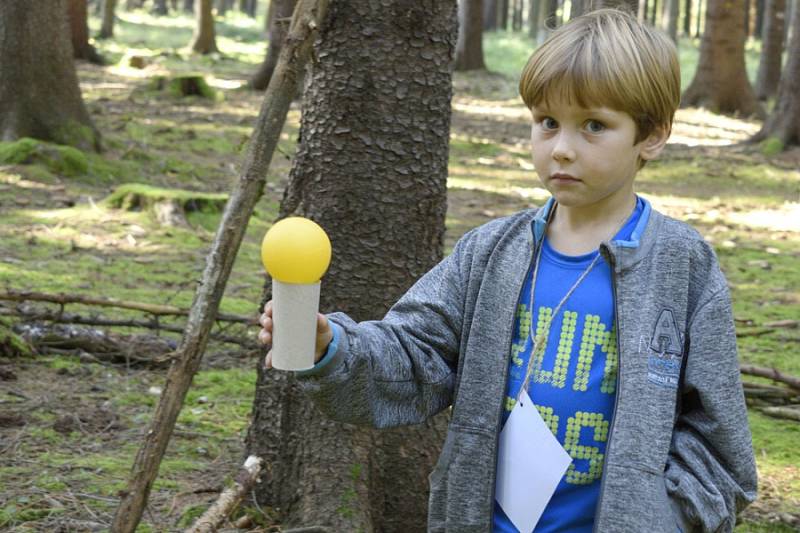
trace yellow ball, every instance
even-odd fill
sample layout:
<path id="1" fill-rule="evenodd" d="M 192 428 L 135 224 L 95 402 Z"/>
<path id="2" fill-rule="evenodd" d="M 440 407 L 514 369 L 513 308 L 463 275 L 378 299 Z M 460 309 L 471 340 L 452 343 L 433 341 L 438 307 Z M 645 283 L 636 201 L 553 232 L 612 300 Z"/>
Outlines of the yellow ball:
<path id="1" fill-rule="evenodd" d="M 331 256 L 331 246 L 328 236 L 320 226 L 311 220 L 300 217 L 288 217 L 274 224 L 266 234 L 262 242 L 261 253 L 262 261 L 266 269 L 273 278 L 285 283 L 308 284 L 318 282 L 329 267 Z"/>

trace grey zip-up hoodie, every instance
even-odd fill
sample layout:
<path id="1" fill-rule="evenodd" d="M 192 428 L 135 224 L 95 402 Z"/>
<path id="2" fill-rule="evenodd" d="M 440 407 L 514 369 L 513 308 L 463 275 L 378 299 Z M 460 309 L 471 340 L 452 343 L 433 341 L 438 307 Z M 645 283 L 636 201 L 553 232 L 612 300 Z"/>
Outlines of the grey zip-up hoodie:
<path id="1" fill-rule="evenodd" d="M 710 246 L 691 227 L 653 211 L 648 204 L 631 240 L 602 243 L 601 252 L 611 267 L 616 311 L 619 364 L 616 404 L 605 457 L 601 491 L 595 518 L 595 532 L 731 532 L 737 512 L 756 498 L 756 472 L 738 365 L 734 327 L 727 285 Z M 381 427 L 418 423 L 452 405 L 452 418 L 440 458 L 430 477 L 428 529 L 433 532 L 491 532 L 497 451 L 516 305 L 536 248 L 541 244 L 552 200 L 544 207 L 499 219 L 468 232 L 456 245 L 452 254 L 420 279 L 380 321 L 356 323 L 340 312 L 328 317 L 343 330 L 335 353 L 297 377 L 306 391 L 329 417 L 342 421 Z"/>

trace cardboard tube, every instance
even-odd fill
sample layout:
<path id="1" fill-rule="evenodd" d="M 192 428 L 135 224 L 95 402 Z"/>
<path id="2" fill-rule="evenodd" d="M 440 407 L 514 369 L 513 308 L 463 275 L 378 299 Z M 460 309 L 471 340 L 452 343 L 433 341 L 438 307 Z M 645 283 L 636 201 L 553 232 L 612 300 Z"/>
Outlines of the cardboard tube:
<path id="1" fill-rule="evenodd" d="M 273 279 L 272 283 L 273 303 L 273 325 L 272 364 L 274 368 L 282 370 L 307 370 L 314 366 L 316 336 L 316 316 L 319 308 L 320 282 L 309 284 L 298 284 L 286 283 Z"/>

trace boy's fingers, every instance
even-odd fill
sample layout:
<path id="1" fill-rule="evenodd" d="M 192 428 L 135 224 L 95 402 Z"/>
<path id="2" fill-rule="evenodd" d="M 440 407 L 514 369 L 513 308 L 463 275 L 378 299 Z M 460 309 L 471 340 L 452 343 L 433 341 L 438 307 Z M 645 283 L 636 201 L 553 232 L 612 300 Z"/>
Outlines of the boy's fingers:
<path id="1" fill-rule="evenodd" d="M 270 349 L 267 354 L 265 358 L 264 366 L 266 370 L 268 370 L 272 368 L 272 352 Z"/>
<path id="2" fill-rule="evenodd" d="M 267 345 L 271 343 L 271 334 L 267 331 L 263 329 L 259 332 L 258 336 L 258 340 L 263 344 Z"/>
<path id="3" fill-rule="evenodd" d="M 264 315 L 272 317 L 272 300 L 269 300 L 264 306 Z"/>
<path id="4" fill-rule="evenodd" d="M 328 326 L 328 321 L 324 314 L 318 313 L 317 316 L 317 332 L 320 333 L 324 331 Z"/>

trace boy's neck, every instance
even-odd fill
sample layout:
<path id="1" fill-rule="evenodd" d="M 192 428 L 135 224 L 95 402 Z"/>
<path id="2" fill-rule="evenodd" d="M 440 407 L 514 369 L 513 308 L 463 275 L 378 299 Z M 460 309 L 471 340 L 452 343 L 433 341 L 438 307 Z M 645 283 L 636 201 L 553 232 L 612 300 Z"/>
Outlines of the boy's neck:
<path id="1" fill-rule="evenodd" d="M 559 204 L 555 206 L 555 212 L 547 230 L 547 236 L 551 247 L 564 255 L 583 255 L 597 250 L 602 242 L 609 240 L 619 231 L 634 210 L 637 201 L 635 195 L 631 190 L 631 194 L 610 205 L 579 207 L 570 207 Z"/>

